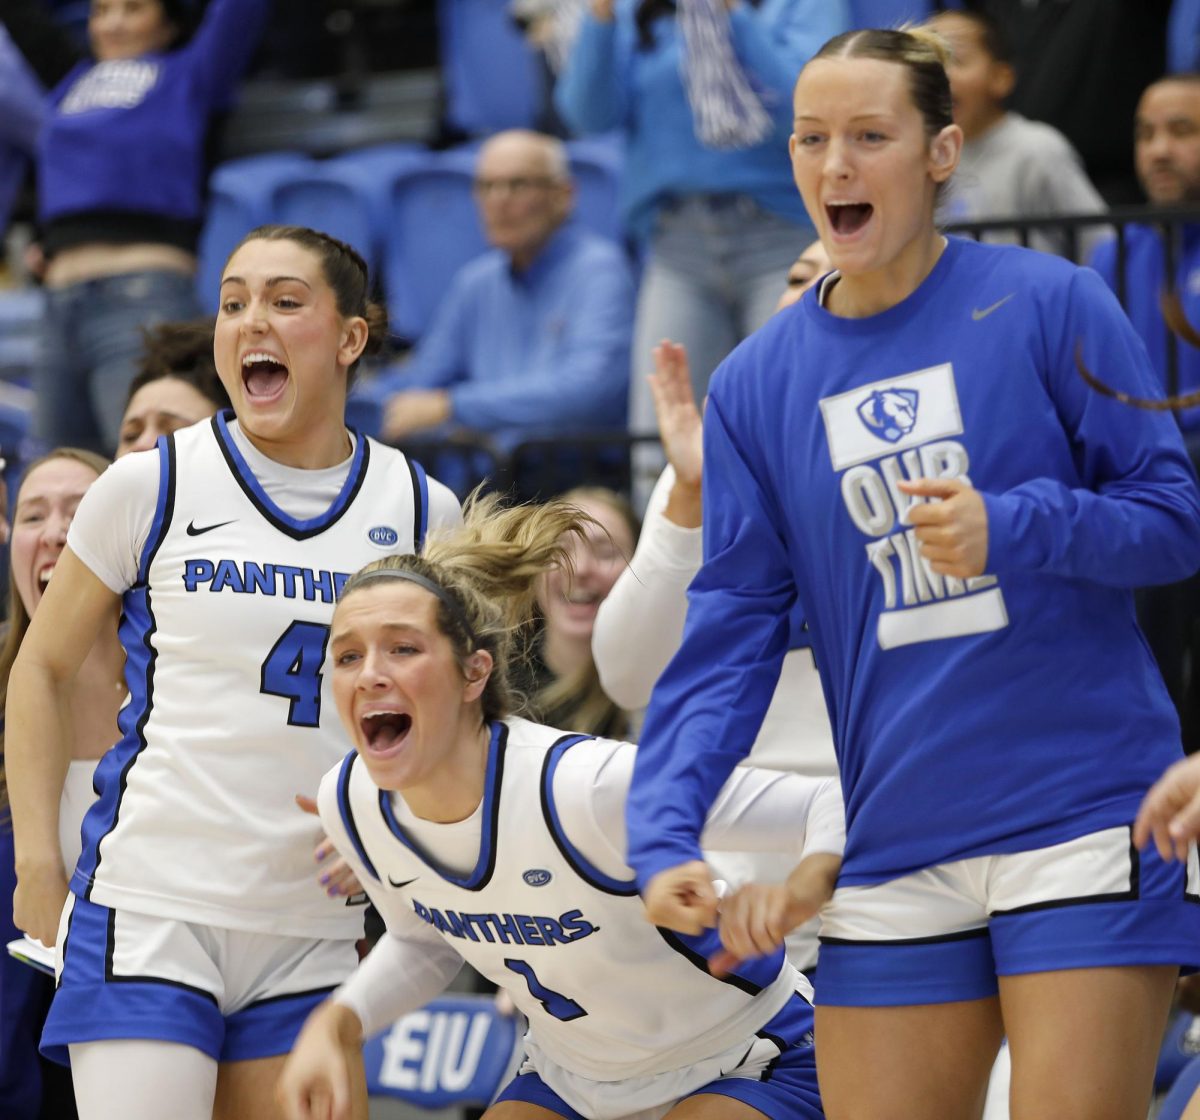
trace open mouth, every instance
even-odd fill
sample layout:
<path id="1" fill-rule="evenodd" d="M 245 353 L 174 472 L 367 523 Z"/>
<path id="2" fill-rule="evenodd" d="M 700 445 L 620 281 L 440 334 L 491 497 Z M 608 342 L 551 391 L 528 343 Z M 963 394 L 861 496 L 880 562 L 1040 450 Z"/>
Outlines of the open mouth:
<path id="1" fill-rule="evenodd" d="M 360 718 L 360 728 L 364 741 L 371 752 L 386 752 L 398 746 L 404 741 L 412 726 L 412 717 L 405 713 L 384 711 L 372 713 Z"/>
<path id="2" fill-rule="evenodd" d="M 868 203 L 827 203 L 825 208 L 830 223 L 835 233 L 841 236 L 852 236 L 864 227 L 873 213 L 873 206 Z"/>
<path id="3" fill-rule="evenodd" d="M 242 360 L 242 376 L 247 395 L 251 400 L 264 401 L 272 400 L 281 394 L 289 376 L 288 368 L 272 355 L 264 352 L 252 352 L 245 355 Z"/>
<path id="4" fill-rule="evenodd" d="M 40 589 L 44 591 L 50 580 L 56 567 L 56 563 L 51 563 L 42 567 L 37 574 L 37 583 Z"/>

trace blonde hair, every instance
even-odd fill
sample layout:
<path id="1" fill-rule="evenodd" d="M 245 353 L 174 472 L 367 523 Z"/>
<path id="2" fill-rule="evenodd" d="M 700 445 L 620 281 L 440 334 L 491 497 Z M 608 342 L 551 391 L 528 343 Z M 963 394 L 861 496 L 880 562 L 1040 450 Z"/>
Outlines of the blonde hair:
<path id="1" fill-rule="evenodd" d="M 867 29 L 845 32 L 827 41 L 810 60 L 827 59 L 865 58 L 895 63 L 904 67 L 908 72 L 912 102 L 924 119 L 926 135 L 932 138 L 953 122 L 952 101 L 946 68 L 951 56 L 949 43 L 931 26 L 907 24 L 897 29 Z"/>
<path id="2" fill-rule="evenodd" d="M 6 704 L 10 674 L 22 641 L 29 628 L 31 618 L 18 592 L 13 567 L 9 564 L 7 620 L 0 646 L 0 713 Z M 109 461 L 96 453 L 83 449 L 61 446 L 30 462 L 24 472 L 22 485 L 32 472 L 46 463 L 61 459 L 78 462 L 94 470 L 98 477 L 108 468 Z M 0 722 L 0 823 L 7 827 L 9 799 L 3 764 L 3 751 L 4 733 Z M 19 503 L 20 487 L 16 495 Z M 16 502 L 12 514 L 16 514 Z"/>
<path id="3" fill-rule="evenodd" d="M 569 563 L 565 537 L 571 533 L 580 534 L 594 520 L 578 509 L 562 501 L 502 508 L 497 495 L 479 496 L 477 491 L 466 503 L 462 527 L 430 535 L 423 553 L 388 557 L 367 565 L 347 581 L 339 601 L 358 591 L 378 584 L 395 572 L 411 572 L 439 587 L 437 618 L 439 629 L 450 641 L 457 662 L 464 671 L 466 659 L 478 649 L 490 653 L 494 666 L 481 698 L 483 719 L 502 719 L 522 707 L 509 682 L 513 660 L 526 657 L 527 625 L 534 615 L 537 581 L 550 568 Z"/>
<path id="4" fill-rule="evenodd" d="M 628 713 L 622 709 L 604 692 L 593 657 L 589 657 L 580 667 L 548 682 L 529 699 L 529 707 L 534 717 L 551 725 L 608 737 L 620 737 L 629 734 L 631 721 Z M 631 504 L 620 494 L 607 488 L 595 486 L 580 486 L 564 493 L 559 500 L 575 504 L 590 502 L 608 507 L 626 523 L 632 541 L 636 543 L 640 532 L 640 522 Z"/>

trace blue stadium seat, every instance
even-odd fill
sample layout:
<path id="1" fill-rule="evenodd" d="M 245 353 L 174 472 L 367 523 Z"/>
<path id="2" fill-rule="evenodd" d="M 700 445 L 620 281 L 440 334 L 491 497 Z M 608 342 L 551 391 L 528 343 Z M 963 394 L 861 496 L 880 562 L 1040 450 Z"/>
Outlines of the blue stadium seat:
<path id="1" fill-rule="evenodd" d="M 280 181 L 273 192 L 271 211 L 272 220 L 281 224 L 312 227 L 352 245 L 364 257 L 373 273 L 378 263 L 376 233 L 379 224 L 372 216 L 375 209 L 369 188 L 357 176 L 324 164 L 313 164 Z"/>
<path id="2" fill-rule="evenodd" d="M 576 218 L 588 229 L 598 234 L 620 242 L 625 236 L 618 210 L 618 193 L 624 161 L 624 146 L 620 135 L 610 134 L 569 141 L 566 146 L 572 174 L 576 182 Z"/>
<path id="3" fill-rule="evenodd" d="M 367 1041 L 363 1050 L 370 1096 L 398 1098 L 418 1107 L 432 1109 L 458 1105 L 485 1108 L 511 1075 L 520 1056 L 523 1020 L 498 1013 L 492 997 L 447 995 L 433 1001 L 424 1008 L 400 1019 L 387 1031 Z"/>
<path id="4" fill-rule="evenodd" d="M 384 260 L 384 289 L 394 332 L 410 340 L 416 340 L 422 333 L 460 266 L 487 249 L 471 190 L 476 152 L 475 148 L 461 148 L 431 155 L 422 165 L 398 177 L 392 185 Z"/>
<path id="5" fill-rule="evenodd" d="M 855 28 L 893 28 L 908 22 L 919 22 L 933 13 L 934 7 L 932 0 L 849 0 L 851 26 Z M 942 6 L 961 7 L 961 3 L 953 2 Z"/>
<path id="6" fill-rule="evenodd" d="M 310 164 L 310 158 L 297 152 L 280 152 L 234 160 L 217 167 L 210 178 L 207 208 L 198 248 L 197 291 L 202 307 L 214 313 L 218 303 L 220 275 L 226 260 L 238 241 L 253 228 L 271 221 L 273 194 L 277 185 Z"/>
<path id="7" fill-rule="evenodd" d="M 491 0 L 438 0 L 437 11 L 442 70 L 446 87 L 448 123 L 470 135 L 480 135 L 511 128 L 534 127 L 544 95 L 539 60 L 508 15 L 507 4 Z"/>

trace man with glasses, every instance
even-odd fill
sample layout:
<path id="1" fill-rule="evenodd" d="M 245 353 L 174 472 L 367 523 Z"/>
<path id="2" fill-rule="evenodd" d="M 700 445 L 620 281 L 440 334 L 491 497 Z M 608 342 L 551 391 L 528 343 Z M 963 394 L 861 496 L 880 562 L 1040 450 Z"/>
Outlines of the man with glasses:
<path id="1" fill-rule="evenodd" d="M 382 404 L 382 437 L 394 442 L 430 430 L 466 430 L 489 435 L 503 448 L 524 439 L 586 429 L 621 428 L 625 421 L 634 287 L 630 265 L 622 248 L 581 228 L 571 217 L 575 197 L 563 143 L 538 133 L 514 130 L 497 134 L 481 148 L 473 189 L 490 250 L 461 269 L 410 360 L 362 391 Z"/>

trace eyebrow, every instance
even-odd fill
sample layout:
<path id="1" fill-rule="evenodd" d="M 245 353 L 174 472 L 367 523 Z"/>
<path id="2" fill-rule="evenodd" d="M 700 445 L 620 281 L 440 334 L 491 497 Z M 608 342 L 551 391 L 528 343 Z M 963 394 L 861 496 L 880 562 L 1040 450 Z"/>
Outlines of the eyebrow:
<path id="1" fill-rule="evenodd" d="M 423 636 L 427 633 L 418 627 L 408 623 L 391 623 L 385 622 L 380 624 L 380 628 L 387 632 L 411 632 Z M 334 631 L 331 636 L 331 643 L 341 642 L 357 636 L 357 631 L 352 629 Z"/>
<path id="2" fill-rule="evenodd" d="M 884 110 L 875 111 L 857 114 L 849 119 L 853 122 L 867 120 L 878 120 L 889 119 L 891 114 Z M 825 118 L 808 114 L 801 114 L 794 117 L 795 121 L 821 121 Z"/>
<path id="3" fill-rule="evenodd" d="M 270 278 L 266 282 L 266 287 L 270 288 L 279 284 L 287 282 L 294 282 L 299 283 L 311 290 L 311 286 L 308 282 L 301 278 L 292 276 L 279 276 Z M 236 276 L 228 276 L 223 279 L 221 283 L 222 288 L 226 283 L 238 283 L 245 284 L 246 282 L 242 277 Z"/>

